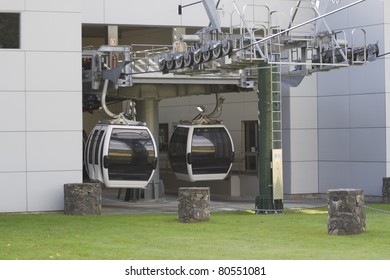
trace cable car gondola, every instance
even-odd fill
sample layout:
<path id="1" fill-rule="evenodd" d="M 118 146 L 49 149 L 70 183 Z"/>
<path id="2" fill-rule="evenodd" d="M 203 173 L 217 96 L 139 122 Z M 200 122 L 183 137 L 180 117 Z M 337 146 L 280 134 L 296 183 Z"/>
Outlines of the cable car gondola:
<path id="1" fill-rule="evenodd" d="M 87 144 L 85 157 L 88 174 L 91 180 L 102 182 L 107 188 L 145 188 L 154 174 L 157 163 L 157 154 L 155 142 L 149 129 L 145 126 L 103 124 L 99 124 L 92 130 Z"/>
<path id="2" fill-rule="evenodd" d="M 195 125 L 191 124 L 187 125 L 181 124 L 177 126 L 172 135 L 169 146 L 169 160 L 173 170 L 177 178 L 191 182 L 209 180 L 222 180 L 227 177 L 231 169 L 234 157 L 234 149 L 231 137 L 228 131 L 224 125 Z"/>
<path id="3" fill-rule="evenodd" d="M 192 182 L 210 180 L 222 180 L 228 177 L 231 170 L 234 158 L 234 145 L 230 134 L 226 127 L 221 122 L 209 117 L 213 114 L 205 115 L 201 113 L 192 122 L 179 124 L 175 129 L 170 140 L 168 153 L 171 166 L 177 178 L 183 180 Z M 219 99 L 218 104 L 222 103 L 224 99 Z"/>
<path id="4" fill-rule="evenodd" d="M 104 102 L 102 104 L 107 113 L 111 113 L 110 115 L 116 119 L 108 120 L 97 124 L 91 132 L 87 140 L 84 159 L 86 168 L 89 178 L 93 181 L 98 181 L 103 183 L 107 188 L 146 188 L 154 174 L 157 164 L 157 150 L 155 141 L 150 130 L 146 127 L 145 123 L 127 119 L 123 113 L 117 116 L 108 111 Z M 133 110 L 135 105 L 132 102 Z"/>

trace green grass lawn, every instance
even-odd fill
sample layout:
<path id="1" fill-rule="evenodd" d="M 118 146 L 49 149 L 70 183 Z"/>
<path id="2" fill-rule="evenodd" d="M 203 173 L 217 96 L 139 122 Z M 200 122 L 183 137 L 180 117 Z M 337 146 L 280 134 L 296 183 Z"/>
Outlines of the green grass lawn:
<path id="1" fill-rule="evenodd" d="M 0 259 L 7 260 L 21 259 L 26 260 L 72 259 L 77 260 L 129 260 L 134 259 L 161 260 L 188 260 L 192 259 L 207 260 L 234 259 L 243 260 L 248 259 L 295 260 L 332 260 L 336 259 L 353 260 L 357 259 L 368 260 L 390 259 L 390 215 L 366 209 L 367 232 L 349 236 L 332 236 L 327 234 L 327 208 L 318 208 L 309 210 L 287 211 L 283 214 L 255 215 L 248 212 L 226 212 L 212 213 L 210 221 L 197 223 L 179 223 L 177 214 L 132 214 L 89 216 L 70 216 L 60 213 L 38 214 L 0 214 Z M 376 204 L 368 206 L 390 211 L 390 204 Z"/>

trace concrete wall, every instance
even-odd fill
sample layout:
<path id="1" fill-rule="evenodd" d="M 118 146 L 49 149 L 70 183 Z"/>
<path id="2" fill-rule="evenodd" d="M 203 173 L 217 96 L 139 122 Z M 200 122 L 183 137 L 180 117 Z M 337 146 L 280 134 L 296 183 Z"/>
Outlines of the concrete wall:
<path id="1" fill-rule="evenodd" d="M 384 57 L 385 77 L 385 87 L 386 121 L 386 177 L 390 177 L 390 128 L 389 130 L 390 124 L 390 109 L 389 111 L 390 105 L 390 82 L 388 70 L 385 69 L 390 69 L 390 59 L 389 55 Z M 390 34 L 390 1 L 383 1 L 384 7 L 383 11 L 385 16 L 384 18 L 383 25 L 384 34 Z M 383 40 L 384 44 L 383 54 L 384 53 L 390 52 L 390 36 L 385 36 Z"/>
<path id="2" fill-rule="evenodd" d="M 382 178 L 387 175 L 388 157 L 386 153 L 388 149 L 388 141 L 386 135 L 388 130 L 387 113 L 389 109 L 387 99 L 385 61 L 381 59 L 367 65 L 318 74 L 318 112 L 319 192 L 324 193 L 330 188 L 349 187 L 364 189 L 366 195 L 381 195 Z M 367 1 L 337 15 L 331 17 L 327 22 L 334 28 L 343 28 L 347 30 L 347 39 L 357 45 L 362 39 L 358 32 L 353 39 L 351 33 L 354 28 L 364 28 L 367 32 L 367 43 L 379 42 L 380 53 L 385 52 L 384 37 L 385 22 L 384 15 L 389 16 L 383 13 L 385 1 L 372 0 Z M 353 1 L 345 1 L 345 4 L 350 3 Z"/>
<path id="3" fill-rule="evenodd" d="M 318 142 L 317 125 L 318 121 L 317 102 L 317 74 L 306 77 L 298 87 L 293 87 L 283 86 L 282 103 L 283 134 L 284 184 L 284 193 L 289 194 L 318 193 Z"/>
<path id="4" fill-rule="evenodd" d="M 81 43 L 81 10 L 80 1 L 22 0 L 12 1 L 0 0 L 0 11 L 21 12 L 21 49 L 0 49 L 0 60 L 2 64 L 0 71 L 0 103 L 3 107 L 0 111 L 0 196 L 0 212 L 41 211 L 63 209 L 63 182 L 80 182 L 82 178 L 82 143 L 81 132 L 82 128 L 81 95 L 80 47 Z"/>

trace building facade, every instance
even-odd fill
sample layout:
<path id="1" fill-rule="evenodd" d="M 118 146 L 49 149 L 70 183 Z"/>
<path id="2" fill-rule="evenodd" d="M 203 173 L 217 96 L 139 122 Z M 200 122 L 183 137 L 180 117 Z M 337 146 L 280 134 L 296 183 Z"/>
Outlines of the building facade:
<path id="1" fill-rule="evenodd" d="M 19 45 L 0 49 L 0 58 L 4 66 L 0 72 L 1 79 L 0 88 L 1 111 L 0 134 L 1 144 L 0 152 L 2 160 L 0 167 L 0 212 L 46 211 L 63 209 L 63 183 L 82 181 L 82 148 L 81 71 L 80 67 L 81 45 L 81 26 L 82 20 L 81 5 L 79 1 L 9 1 L 1 0 L 0 5 L 0 17 L 5 18 L 10 14 L 16 13 L 20 15 L 19 21 L 20 25 L 15 31 L 20 39 Z M 2 27 L 2 32 L 9 29 Z"/>
<path id="2" fill-rule="evenodd" d="M 111 0 L 72 0 L 68 1 L 48 0 L 0 0 L 0 18 L 9 23 L 8 18 L 16 14 L 18 40 L 9 45 L 1 41 L 0 58 L 3 66 L 0 70 L 0 99 L 2 105 L 0 127 L 0 212 L 54 211 L 63 209 L 63 184 L 83 181 L 82 151 L 83 147 L 82 132 L 90 130 L 93 123 L 99 118 L 99 114 L 82 113 L 81 48 L 90 45 L 107 44 L 104 26 L 125 26 L 119 37 L 119 44 L 173 44 L 173 28 L 184 28 L 191 30 L 208 25 L 209 20 L 201 4 L 186 8 L 180 16 L 177 12 L 177 5 L 185 5 L 179 0 L 164 1 L 163 7 L 158 0 L 137 1 Z M 363 189 L 366 195 L 381 196 L 382 179 L 390 173 L 389 160 L 390 85 L 386 78 L 390 60 L 384 56 L 366 65 L 319 73 L 306 77 L 298 87 L 283 87 L 283 123 L 284 191 L 285 195 L 322 194 L 331 188 L 350 187 Z M 229 180 L 229 192 L 219 190 L 216 182 L 217 194 L 251 199 L 258 194 L 258 180 L 256 170 L 256 135 L 258 114 L 257 103 L 257 93 L 253 92 L 224 93 L 225 100 L 221 117 L 232 134 L 236 151 L 236 159 L 232 175 Z M 388 1 L 368 0 L 329 17 L 326 21 L 332 30 L 346 30 L 346 39 L 351 40 L 352 29 L 363 28 L 367 33 L 367 43 L 378 42 L 381 54 L 389 52 L 390 5 Z M 182 119 L 190 119 L 196 114 L 194 106 L 201 103 L 212 109 L 214 105 L 214 96 L 195 95 L 159 100 L 159 123 L 167 128 L 168 137 L 176 123 Z M 229 11 L 235 10 L 230 0 L 221 0 L 221 24 L 227 27 L 231 24 Z M 289 13 L 291 1 L 260 1 L 254 1 Z M 354 2 L 350 0 L 329 2 L 324 12 Z M 160 164 L 163 169 L 170 170 L 162 150 Z M 4 29 L 0 28 L 0 35 L 5 41 Z M 172 182 L 165 183 L 167 190 Z"/>

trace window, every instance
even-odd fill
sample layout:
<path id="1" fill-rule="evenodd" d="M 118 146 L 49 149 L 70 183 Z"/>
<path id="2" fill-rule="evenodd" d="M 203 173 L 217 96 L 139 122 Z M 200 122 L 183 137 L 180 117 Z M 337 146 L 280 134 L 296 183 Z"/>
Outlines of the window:
<path id="1" fill-rule="evenodd" d="M 162 124 L 159 124 L 159 150 L 160 152 L 164 151 L 168 151 L 168 124 L 166 123 Z"/>
<path id="2" fill-rule="evenodd" d="M 194 128 L 192 140 L 192 147 L 191 149 L 193 174 L 209 174 L 228 173 L 232 160 L 232 145 L 227 131 L 221 127 L 217 127 L 215 128 Z"/>
<path id="3" fill-rule="evenodd" d="M 20 14 L 18 13 L 0 13 L 0 48 L 11 49 L 15 49 L 20 48 Z"/>
<path id="4" fill-rule="evenodd" d="M 109 180 L 148 181 L 154 169 L 155 149 L 150 135 L 146 130 L 138 129 L 128 129 L 114 128 L 111 135 L 108 152 L 109 160 L 108 172 Z"/>
<path id="5" fill-rule="evenodd" d="M 177 127 L 171 137 L 169 148 L 169 160 L 171 164 L 173 171 L 179 173 L 188 174 L 186 157 L 187 155 L 187 142 L 189 129 L 182 127 Z"/>
<path id="6" fill-rule="evenodd" d="M 244 121 L 243 124 L 244 124 L 244 128 L 245 158 L 245 170 L 257 170 L 257 163 L 258 141 L 258 122 L 256 121 Z"/>

